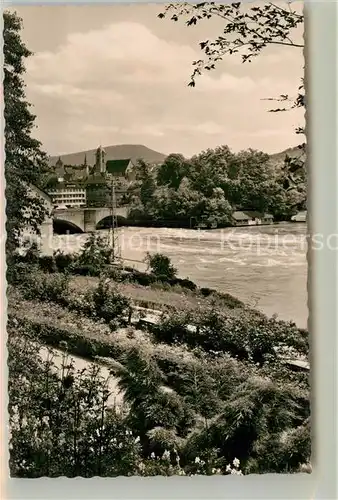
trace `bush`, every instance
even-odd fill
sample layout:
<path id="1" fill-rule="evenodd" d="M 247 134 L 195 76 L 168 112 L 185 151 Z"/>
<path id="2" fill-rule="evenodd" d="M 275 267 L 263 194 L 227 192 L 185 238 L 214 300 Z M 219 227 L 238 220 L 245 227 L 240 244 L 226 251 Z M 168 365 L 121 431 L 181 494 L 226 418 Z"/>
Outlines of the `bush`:
<path id="1" fill-rule="evenodd" d="M 91 233 L 88 239 L 85 243 L 81 251 L 78 256 L 77 260 L 77 264 L 88 266 L 95 268 L 100 272 L 107 265 L 111 264 L 112 254 L 112 250 L 109 245 L 108 239 L 94 233 Z"/>
<path id="2" fill-rule="evenodd" d="M 97 288 L 91 292 L 94 305 L 97 316 L 103 319 L 108 323 L 117 319 L 121 320 L 123 316 L 128 314 L 131 307 L 130 300 L 115 289 L 110 288 L 107 280 L 101 280 Z"/>
<path id="3" fill-rule="evenodd" d="M 38 271 L 38 266 L 36 263 L 35 265 L 28 263 L 18 261 L 20 262 L 15 262 L 8 264 L 6 275 L 7 280 L 8 284 L 17 285 L 23 284 L 31 273 Z"/>
<path id="4" fill-rule="evenodd" d="M 59 272 L 69 271 L 70 266 L 72 265 L 75 259 L 75 257 L 71 254 L 66 254 L 58 250 L 54 253 L 54 258 L 56 266 Z"/>
<path id="5" fill-rule="evenodd" d="M 38 247 L 37 243 L 33 242 L 28 249 L 23 257 L 25 262 L 31 264 L 37 264 L 39 260 L 40 255 L 40 251 Z"/>
<path id="6" fill-rule="evenodd" d="M 76 262 L 75 262 L 68 268 L 70 273 L 72 274 L 84 276 L 89 276 L 96 277 L 100 276 L 101 273 L 103 269 L 102 268 L 92 264 L 84 264 Z"/>
<path id="7" fill-rule="evenodd" d="M 135 270 L 133 270 L 129 277 L 130 281 L 134 281 L 142 286 L 148 286 L 155 282 L 156 278 L 153 276 L 147 273 L 142 272 Z"/>
<path id="8" fill-rule="evenodd" d="M 71 309 L 75 310 L 89 317 L 98 318 L 102 319 L 112 327 L 114 330 L 124 318 L 128 318 L 131 308 L 131 304 L 129 299 L 117 291 L 119 290 L 109 287 L 108 279 L 101 279 L 97 287 L 89 290 L 83 294 L 70 295 L 67 302 L 67 306 Z"/>
<path id="9" fill-rule="evenodd" d="M 192 291 L 194 291 L 197 289 L 197 285 L 193 282 L 191 280 L 185 279 L 177 279 L 178 283 L 177 284 L 184 288 L 188 289 Z"/>
<path id="10" fill-rule="evenodd" d="M 52 352 L 46 361 L 42 361 L 36 351 L 36 346 L 14 334 L 9 337 L 9 417 L 11 438 L 10 443 L 10 469 L 12 477 L 36 478 L 41 476 L 56 477 L 62 476 L 75 477 L 134 475 L 138 473 L 138 463 L 140 459 L 140 445 L 129 426 L 123 413 L 119 413 L 109 406 L 107 383 L 100 375 L 98 367 L 93 366 L 84 372 L 77 372 L 66 354 L 59 369 L 54 365 Z"/>
<path id="11" fill-rule="evenodd" d="M 35 299 L 46 301 L 51 301 L 65 304 L 69 288 L 69 279 L 68 275 L 60 273 L 50 274 L 46 274 L 41 271 L 37 271 L 27 275 L 24 282 L 22 282 L 20 287 L 24 298 L 28 300 Z"/>
<path id="12" fill-rule="evenodd" d="M 156 276 L 164 276 L 167 278 L 171 279 L 176 277 L 177 270 L 172 264 L 170 258 L 165 255 L 158 253 L 152 255 L 148 252 L 145 260 L 152 273 Z"/>
<path id="13" fill-rule="evenodd" d="M 211 307 L 192 313 L 188 312 L 172 312 L 168 315 L 163 315 L 161 322 L 154 329 L 154 336 L 157 341 L 170 344 L 175 343 L 185 343 L 191 348 L 198 347 L 211 354 L 227 353 L 238 359 L 262 366 L 268 361 L 279 361 L 279 354 L 307 356 L 309 351 L 308 336 L 294 325 L 272 319 L 249 316 L 236 317 L 228 316 Z"/>
<path id="14" fill-rule="evenodd" d="M 58 271 L 58 270 L 55 259 L 53 256 L 40 256 L 38 263 L 39 263 L 39 266 L 42 271 L 50 273 L 54 273 Z"/>

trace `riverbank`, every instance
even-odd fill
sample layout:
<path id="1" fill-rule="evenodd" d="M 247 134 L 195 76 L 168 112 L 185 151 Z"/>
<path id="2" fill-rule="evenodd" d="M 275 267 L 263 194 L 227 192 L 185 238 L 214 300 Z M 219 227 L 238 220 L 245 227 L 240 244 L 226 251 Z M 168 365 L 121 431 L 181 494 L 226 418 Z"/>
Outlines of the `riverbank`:
<path id="1" fill-rule="evenodd" d="M 187 277 L 200 287 L 207 287 L 236 297 L 244 303 L 257 309 L 270 317 L 276 313 L 281 320 L 294 320 L 299 327 L 306 328 L 308 315 L 307 298 L 306 224 L 294 224 L 290 223 L 271 226 L 202 231 L 168 229 L 122 228 L 118 230 L 118 243 L 122 257 L 129 266 L 134 266 L 143 272 L 146 266 L 143 262 L 147 252 L 154 253 L 158 252 L 167 255 L 178 270 L 178 276 L 183 278 Z M 53 239 L 53 248 L 72 253 L 79 251 L 88 237 L 87 235 L 64 235 Z M 107 231 L 100 231 L 99 235 L 108 236 Z"/>

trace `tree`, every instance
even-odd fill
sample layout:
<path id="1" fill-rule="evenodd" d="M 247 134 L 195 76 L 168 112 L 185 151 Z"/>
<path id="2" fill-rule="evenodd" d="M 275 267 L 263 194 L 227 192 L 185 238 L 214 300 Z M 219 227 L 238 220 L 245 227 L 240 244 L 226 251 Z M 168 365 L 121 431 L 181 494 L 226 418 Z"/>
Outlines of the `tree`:
<path id="1" fill-rule="evenodd" d="M 41 188 L 43 181 L 43 176 L 48 171 L 46 154 L 40 149 L 41 143 L 31 136 L 34 127 L 35 117 L 30 111 L 30 105 L 26 100 L 23 76 L 25 72 L 24 60 L 32 54 L 21 40 L 20 33 L 22 26 L 22 21 L 16 14 L 5 11 L 4 16 L 4 29 L 3 33 L 4 43 L 4 97 L 5 107 L 4 111 L 5 125 L 5 146 L 6 210 L 7 221 L 6 226 L 7 235 L 6 248 L 8 256 L 18 247 L 20 234 L 27 225 L 36 231 L 46 215 L 46 209 L 41 199 L 30 197 L 29 185 L 33 184 Z"/>
<path id="2" fill-rule="evenodd" d="M 149 165 L 143 160 L 138 160 L 137 179 L 141 183 L 140 190 L 140 199 L 142 203 L 145 208 L 151 205 L 152 200 L 156 187 L 155 181 Z"/>
<path id="3" fill-rule="evenodd" d="M 165 255 L 158 253 L 152 255 L 148 252 L 146 256 L 146 262 L 151 270 L 151 272 L 157 276 L 164 276 L 168 278 L 168 279 L 175 278 L 177 270 L 172 264 L 170 258 Z"/>
<path id="4" fill-rule="evenodd" d="M 178 189 L 182 179 L 188 173 L 189 169 L 189 164 L 182 154 L 171 154 L 166 157 L 163 163 L 159 168 L 157 176 L 157 183 L 160 185 L 167 185 L 171 188 Z"/>
<path id="5" fill-rule="evenodd" d="M 227 195 L 227 187 L 226 185 L 228 176 L 233 176 L 233 175 L 230 165 L 233 165 L 235 156 L 230 150 L 228 146 L 224 145 L 213 149 L 208 149 L 193 157 L 191 161 L 192 163 L 191 175 L 193 188 L 201 192 L 207 197 L 212 196 L 214 188 L 221 187 Z"/>
<path id="6" fill-rule="evenodd" d="M 172 21 L 176 22 L 181 18 L 185 19 L 186 26 L 194 26 L 201 21 L 216 17 L 224 20 L 224 27 L 222 32 L 212 40 L 206 40 L 199 43 L 200 48 L 204 53 L 206 59 L 200 59 L 193 62 L 193 70 L 189 84 L 193 88 L 196 84 L 196 77 L 200 76 L 205 71 L 210 71 L 216 69 L 217 64 L 227 56 L 240 54 L 243 62 L 250 62 L 269 46 L 278 45 L 300 50 L 304 50 L 304 43 L 292 39 L 297 27 L 303 24 L 304 16 L 292 7 L 290 0 L 285 6 L 279 5 L 269 2 L 262 5 L 255 5 L 250 7 L 240 2 L 236 2 L 229 4 L 220 4 L 213 2 L 203 2 L 195 4 L 184 3 L 170 4 L 157 16 L 162 19 L 169 17 Z M 294 189 L 302 179 L 305 162 L 305 144 L 301 144 L 299 158 L 286 157 L 285 166 L 288 176 L 289 185 L 288 189 Z M 304 82 L 302 78 L 296 97 L 292 99 L 287 95 L 282 95 L 277 98 L 268 98 L 268 100 L 275 100 L 290 104 L 288 108 L 284 107 L 270 110 L 272 112 L 283 111 L 292 108 L 305 106 Z M 300 127 L 296 129 L 296 133 L 304 133 L 304 129 Z"/>

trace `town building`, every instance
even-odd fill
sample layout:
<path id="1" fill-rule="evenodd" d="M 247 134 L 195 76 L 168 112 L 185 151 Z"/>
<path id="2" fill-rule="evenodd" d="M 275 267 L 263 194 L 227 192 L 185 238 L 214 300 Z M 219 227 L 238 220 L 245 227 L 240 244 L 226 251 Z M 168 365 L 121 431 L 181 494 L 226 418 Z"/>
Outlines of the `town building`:
<path id="1" fill-rule="evenodd" d="M 86 206 L 86 189 L 79 184 L 75 183 L 67 183 L 63 181 L 53 188 L 49 188 L 48 193 L 51 198 L 54 208 L 66 208 L 81 207 Z"/>
<path id="2" fill-rule="evenodd" d="M 112 200 L 111 185 L 113 178 L 117 181 L 115 184 L 115 200 L 118 205 L 122 201 L 127 190 L 128 185 L 135 179 L 136 175 L 134 165 L 131 159 L 118 159 L 105 161 L 106 152 L 100 145 L 96 150 L 95 159 L 95 165 L 92 166 L 88 165 L 86 154 L 83 165 L 64 165 L 60 157 L 57 161 L 54 168 L 55 173 L 49 184 L 48 193 L 51 196 L 54 207 L 68 208 L 87 206 L 95 206 L 97 207 L 110 205 Z"/>
<path id="3" fill-rule="evenodd" d="M 273 216 L 271 214 L 263 213 L 256 211 L 245 210 L 241 211 L 237 211 L 233 212 L 232 217 L 235 226 L 242 226 L 247 225 L 247 226 L 267 224 L 272 224 L 274 220 Z"/>
<path id="4" fill-rule="evenodd" d="M 119 160 L 110 160 L 106 162 L 106 173 L 108 176 L 121 178 L 122 177 L 129 181 L 135 180 L 136 176 L 134 165 L 130 159 L 123 159 Z"/>

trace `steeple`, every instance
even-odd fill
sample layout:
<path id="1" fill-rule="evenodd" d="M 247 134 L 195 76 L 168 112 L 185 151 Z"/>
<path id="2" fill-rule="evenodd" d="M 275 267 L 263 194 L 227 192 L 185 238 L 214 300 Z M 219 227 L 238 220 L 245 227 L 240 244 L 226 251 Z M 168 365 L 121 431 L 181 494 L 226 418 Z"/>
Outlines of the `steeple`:
<path id="1" fill-rule="evenodd" d="M 65 173 L 64 165 L 60 157 L 59 158 L 55 165 L 55 172 L 57 176 L 59 182 L 63 182 L 64 177 Z"/>
<path id="2" fill-rule="evenodd" d="M 86 175 L 88 178 L 89 174 L 89 165 L 87 163 L 87 158 L 86 153 L 84 157 L 84 163 L 83 165 L 85 168 Z"/>
<path id="3" fill-rule="evenodd" d="M 56 163 L 56 167 L 62 167 L 63 165 L 63 163 L 60 156 L 59 157 Z"/>

